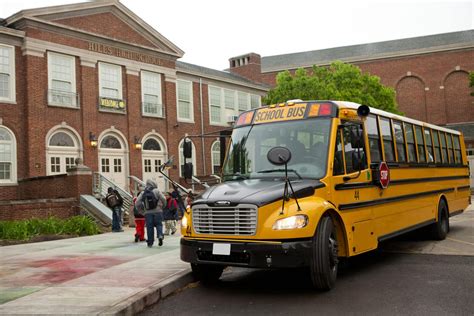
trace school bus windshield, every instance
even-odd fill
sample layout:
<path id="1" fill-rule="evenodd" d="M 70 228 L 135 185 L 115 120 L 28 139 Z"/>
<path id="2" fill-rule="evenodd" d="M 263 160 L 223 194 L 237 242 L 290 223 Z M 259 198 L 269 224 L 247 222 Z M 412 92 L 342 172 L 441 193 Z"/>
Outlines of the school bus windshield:
<path id="1" fill-rule="evenodd" d="M 267 158 L 267 154 L 270 149 L 277 146 L 286 147 L 291 151 L 292 157 L 288 164 L 288 177 L 321 179 L 326 173 L 328 147 L 331 122 L 331 118 L 318 118 L 248 126 L 234 129 L 231 143 L 223 169 L 224 180 L 233 180 L 263 178 L 274 178 L 284 176 L 284 167 L 271 164 Z"/>

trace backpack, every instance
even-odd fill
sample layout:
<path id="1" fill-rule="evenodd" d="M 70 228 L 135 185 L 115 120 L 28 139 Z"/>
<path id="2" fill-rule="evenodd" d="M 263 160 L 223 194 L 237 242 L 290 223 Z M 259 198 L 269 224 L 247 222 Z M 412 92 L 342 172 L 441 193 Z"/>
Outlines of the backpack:
<path id="1" fill-rule="evenodd" d="M 111 193 L 106 196 L 107 204 L 108 202 L 109 206 L 113 208 L 114 207 L 118 206 L 120 203 L 119 199 L 118 198 L 115 193 Z"/>
<path id="2" fill-rule="evenodd" d="M 142 202 L 145 210 L 149 210 L 154 209 L 157 207 L 158 203 L 158 201 L 153 191 L 153 188 L 151 187 L 146 187 L 144 191 L 143 190 Z"/>

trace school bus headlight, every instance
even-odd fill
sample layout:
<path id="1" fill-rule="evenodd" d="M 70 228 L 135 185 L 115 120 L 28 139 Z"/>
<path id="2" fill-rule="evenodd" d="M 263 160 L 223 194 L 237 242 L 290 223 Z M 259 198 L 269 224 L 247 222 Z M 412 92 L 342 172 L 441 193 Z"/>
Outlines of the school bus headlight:
<path id="1" fill-rule="evenodd" d="M 308 223 L 308 217 L 305 215 L 297 215 L 293 216 L 277 220 L 274 224 L 272 228 L 274 230 L 284 230 L 297 229 L 305 227 Z"/>
<path id="2" fill-rule="evenodd" d="M 187 216 L 186 215 L 182 217 L 182 219 L 181 224 L 182 228 L 187 228 L 188 222 Z"/>

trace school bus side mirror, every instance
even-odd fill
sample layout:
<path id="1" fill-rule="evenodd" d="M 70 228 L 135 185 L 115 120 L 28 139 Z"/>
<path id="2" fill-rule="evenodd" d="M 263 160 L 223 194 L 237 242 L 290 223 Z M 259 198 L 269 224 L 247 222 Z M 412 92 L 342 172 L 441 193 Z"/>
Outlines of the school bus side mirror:
<path id="1" fill-rule="evenodd" d="M 193 171 L 193 164 L 190 162 L 184 164 L 184 178 L 187 180 L 192 179 Z"/>
<path id="2" fill-rule="evenodd" d="M 183 157 L 187 159 L 192 158 L 192 142 L 187 139 L 185 139 L 183 145 Z"/>
<path id="3" fill-rule="evenodd" d="M 360 105 L 357 110 L 357 112 L 358 116 L 362 118 L 366 118 L 369 114 L 370 112 L 370 108 L 366 105 Z"/>

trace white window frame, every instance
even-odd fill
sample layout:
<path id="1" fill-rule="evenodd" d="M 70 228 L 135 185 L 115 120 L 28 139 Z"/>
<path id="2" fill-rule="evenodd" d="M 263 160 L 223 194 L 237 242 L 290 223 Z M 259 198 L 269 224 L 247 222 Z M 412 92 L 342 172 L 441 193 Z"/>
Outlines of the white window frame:
<path id="1" fill-rule="evenodd" d="M 10 96 L 8 97 L 0 97 L 0 102 L 15 103 L 16 103 L 16 87 L 15 56 L 15 47 L 10 45 L 0 44 L 0 47 L 9 50 L 10 54 L 9 70 L 10 82 L 10 92 L 9 90 Z"/>
<path id="2" fill-rule="evenodd" d="M 184 139 L 181 139 L 181 140 L 178 145 L 179 157 L 179 167 L 178 165 L 179 171 L 179 177 L 182 177 L 182 170 L 181 165 L 184 165 L 184 155 L 183 151 L 184 143 Z M 196 149 L 194 144 L 191 139 L 192 149 L 192 156 L 191 161 L 193 165 L 193 176 L 196 176 L 197 174 L 196 155 Z"/>
<path id="3" fill-rule="evenodd" d="M 229 109 L 236 110 L 236 103 L 237 105 L 236 98 L 236 90 L 229 89 L 225 88 L 223 88 L 223 100 L 225 109 Z M 227 102 L 226 101 L 226 91 L 229 95 L 232 94 L 232 96 L 233 102 L 232 107 L 228 106 Z"/>
<path id="4" fill-rule="evenodd" d="M 191 81 L 179 79 L 176 82 L 176 96 L 177 116 L 177 120 L 180 122 L 194 123 L 194 115 L 193 94 L 193 82 Z M 181 101 L 188 102 L 189 102 L 190 112 L 190 118 L 183 118 L 179 116 L 180 110 L 179 87 L 180 83 L 190 84 L 189 85 L 189 92 L 190 100 L 183 100 Z"/>
<path id="5" fill-rule="evenodd" d="M 161 74 L 159 73 L 141 70 L 141 91 L 142 115 L 144 116 L 157 117 L 163 118 L 166 116 L 165 115 L 162 98 L 162 89 Z M 156 92 L 156 94 L 147 93 L 147 94 L 156 96 L 158 100 L 158 104 L 157 105 L 158 109 L 158 113 L 161 107 L 161 115 L 159 114 L 149 113 L 145 111 L 145 91 L 144 87 L 145 79 L 146 76 L 156 76 L 158 80 L 158 86 Z"/>
<path id="6" fill-rule="evenodd" d="M 214 156 L 217 152 L 218 151 L 213 148 L 217 145 L 221 146 L 220 145 L 220 141 L 218 140 L 217 140 L 213 142 L 211 146 L 211 174 L 215 174 L 214 171 L 214 166 L 220 166 L 220 148 L 219 151 L 219 156 L 218 161 L 215 161 Z"/>
<path id="7" fill-rule="evenodd" d="M 11 145 L 11 160 L 10 179 L 0 179 L 0 186 L 16 185 L 17 183 L 17 143 L 15 135 L 10 129 L 3 125 L 0 125 L 0 129 L 5 129 L 9 134 L 11 138 L 11 140 L 10 141 L 6 141 L 0 140 L 1 143 L 10 143 Z"/>
<path id="8" fill-rule="evenodd" d="M 75 108 L 79 107 L 78 101 L 76 95 L 76 76 L 75 57 L 73 56 L 52 52 L 48 52 L 48 105 L 50 105 L 71 108 Z M 72 72 L 70 75 L 71 92 L 70 90 L 72 100 L 73 100 L 71 105 L 64 104 L 60 102 L 55 102 L 49 98 L 49 94 L 52 89 L 53 91 L 53 71 L 52 73 L 53 65 L 53 61 L 54 57 L 59 57 L 69 59 L 69 61 Z"/>
<path id="9" fill-rule="evenodd" d="M 223 88 L 216 86 L 209 85 L 208 88 L 208 94 L 209 114 L 209 119 L 210 125 L 227 125 L 223 122 L 224 116 L 224 109 L 225 107 Z M 213 121 L 212 118 L 212 109 L 213 105 L 211 102 L 211 89 L 215 89 L 219 90 L 219 101 L 220 121 Z"/>
<path id="10" fill-rule="evenodd" d="M 237 91 L 237 109 L 239 114 L 246 111 L 250 109 L 250 94 L 246 92 L 242 91 Z M 241 108 L 240 99 L 241 94 L 245 98 L 246 102 L 246 107 L 245 109 Z"/>
<path id="11" fill-rule="evenodd" d="M 255 109 L 261 107 L 261 96 L 256 94 L 250 94 L 250 109 Z M 252 107 L 252 97 L 255 97 L 257 100 L 257 105 L 256 107 Z"/>
<path id="12" fill-rule="evenodd" d="M 102 94 L 102 89 L 107 87 L 103 85 L 102 74 L 102 70 L 108 67 L 110 69 L 114 68 L 119 70 L 118 79 L 118 89 L 119 95 L 117 99 L 119 100 L 123 100 L 123 91 L 122 74 L 122 67 L 119 65 L 101 62 L 99 62 L 99 96 L 104 98 L 108 98 Z"/>

